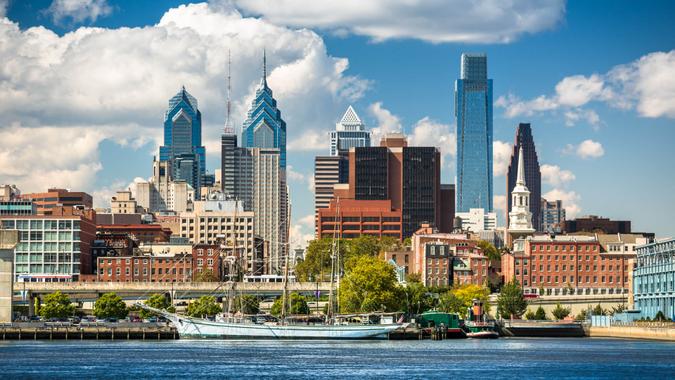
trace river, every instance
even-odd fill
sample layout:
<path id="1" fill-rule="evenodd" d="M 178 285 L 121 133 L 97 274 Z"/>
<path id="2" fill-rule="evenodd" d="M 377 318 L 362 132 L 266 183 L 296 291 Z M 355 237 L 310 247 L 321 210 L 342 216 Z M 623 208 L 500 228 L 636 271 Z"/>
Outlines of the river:
<path id="1" fill-rule="evenodd" d="M 164 341 L 0 341 L 0 378 L 16 379 L 27 378 L 61 379 L 176 378 L 366 378 L 455 378 L 472 379 L 523 378 L 673 378 L 675 371 L 675 343 L 631 340 L 588 338 L 545 339 L 508 338 L 496 340 L 390 341 L 214 341 L 188 340 Z"/>

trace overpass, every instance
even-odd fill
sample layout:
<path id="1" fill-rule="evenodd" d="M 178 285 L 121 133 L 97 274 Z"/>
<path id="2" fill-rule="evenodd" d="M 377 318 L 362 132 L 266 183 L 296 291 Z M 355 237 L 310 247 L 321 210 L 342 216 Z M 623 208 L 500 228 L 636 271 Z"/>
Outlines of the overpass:
<path id="1" fill-rule="evenodd" d="M 91 301 L 106 293 L 113 292 L 127 300 L 144 299 L 155 293 L 168 294 L 175 299 L 191 299 L 206 295 L 218 297 L 226 297 L 230 294 L 236 296 L 242 294 L 247 294 L 265 297 L 272 297 L 281 295 L 283 291 L 283 283 L 268 283 L 234 282 L 220 283 L 214 282 L 80 282 L 19 282 L 14 284 L 15 303 L 34 299 L 58 291 L 68 295 L 72 301 Z M 330 282 L 315 283 L 311 282 L 296 282 L 288 284 L 288 291 L 313 296 L 317 290 L 324 294 L 328 294 L 330 287 Z"/>

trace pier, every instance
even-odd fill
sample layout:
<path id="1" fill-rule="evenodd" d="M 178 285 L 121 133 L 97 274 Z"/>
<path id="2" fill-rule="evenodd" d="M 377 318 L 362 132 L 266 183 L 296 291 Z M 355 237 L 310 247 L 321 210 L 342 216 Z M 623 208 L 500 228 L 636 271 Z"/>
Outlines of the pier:
<path id="1" fill-rule="evenodd" d="M 0 340 L 156 340 L 174 340 L 179 338 L 177 331 L 172 327 L 165 324 L 151 323 L 124 323 L 118 324 L 92 323 L 77 325 L 57 322 L 53 323 L 22 323 L 0 324 Z"/>

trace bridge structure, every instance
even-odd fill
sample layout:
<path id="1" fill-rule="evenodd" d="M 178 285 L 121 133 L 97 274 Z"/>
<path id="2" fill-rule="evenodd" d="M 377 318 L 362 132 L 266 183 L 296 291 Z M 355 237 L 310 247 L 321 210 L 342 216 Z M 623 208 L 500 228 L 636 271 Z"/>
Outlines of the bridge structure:
<path id="1" fill-rule="evenodd" d="M 14 286 L 14 303 L 18 305 L 23 304 L 28 306 L 30 312 L 36 297 L 42 298 L 47 295 L 58 291 L 69 296 L 72 302 L 90 302 L 94 301 L 103 294 L 113 292 L 126 301 L 144 300 L 153 294 L 163 294 L 168 295 L 175 300 L 188 300 L 207 295 L 219 298 L 235 297 L 241 295 L 255 295 L 263 298 L 280 296 L 283 291 L 283 283 L 273 282 L 226 282 L 222 283 L 214 282 L 75 282 L 16 282 Z M 312 297 L 329 294 L 330 282 L 295 282 L 288 284 L 288 291 L 298 293 Z"/>

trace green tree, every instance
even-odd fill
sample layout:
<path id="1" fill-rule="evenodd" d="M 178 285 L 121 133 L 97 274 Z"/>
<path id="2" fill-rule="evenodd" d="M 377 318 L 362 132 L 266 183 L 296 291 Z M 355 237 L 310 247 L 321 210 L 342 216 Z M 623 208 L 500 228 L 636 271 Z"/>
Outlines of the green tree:
<path id="1" fill-rule="evenodd" d="M 296 265 L 295 270 L 296 278 L 300 281 L 309 281 L 310 277 L 314 281 L 330 281 L 331 265 L 332 260 L 331 257 L 334 242 L 332 238 L 322 238 L 310 241 L 305 253 L 305 259 Z M 336 250 L 339 246 L 340 257 L 345 257 L 347 242 L 344 240 L 336 240 L 335 244 Z"/>
<path id="2" fill-rule="evenodd" d="M 256 296 L 250 295 L 242 295 L 235 298 L 233 307 L 235 312 L 240 312 L 244 314 L 257 314 L 259 311 L 259 307 L 260 301 Z"/>
<path id="3" fill-rule="evenodd" d="M 363 255 L 374 256 L 378 256 L 382 249 L 381 241 L 377 238 L 371 235 L 362 235 L 348 241 L 348 258 Z"/>
<path id="4" fill-rule="evenodd" d="M 432 308 L 433 302 L 434 301 L 426 287 L 419 280 L 415 281 L 410 281 L 414 279 L 410 276 L 409 276 L 404 287 L 402 288 L 404 296 L 404 312 L 415 315 L 420 314 Z"/>
<path id="5" fill-rule="evenodd" d="M 494 245 L 487 241 L 481 240 L 477 241 L 477 246 L 482 249 L 483 254 L 491 260 L 501 260 L 501 255 L 499 251 L 494 246 Z"/>
<path id="6" fill-rule="evenodd" d="M 537 320 L 547 320 L 546 312 L 545 311 L 542 306 L 539 306 L 534 314 L 534 319 Z"/>
<path id="7" fill-rule="evenodd" d="M 533 311 L 528 309 L 524 316 L 527 320 L 536 320 L 536 316 L 534 312 Z"/>
<path id="8" fill-rule="evenodd" d="M 623 312 L 628 309 L 627 308 L 626 305 L 622 305 L 624 304 L 613 307 L 612 308 L 610 312 L 611 316 L 612 315 L 618 314 Z"/>
<path id="9" fill-rule="evenodd" d="M 499 315 L 503 318 L 519 318 L 527 310 L 527 302 L 524 297 L 522 289 L 518 281 L 514 279 L 514 280 L 504 285 L 499 294 L 497 302 Z"/>
<path id="10" fill-rule="evenodd" d="M 592 315 L 597 315 L 595 316 L 602 315 L 606 315 L 607 313 L 607 311 L 602 308 L 600 304 L 597 304 L 592 310 Z"/>
<path id="11" fill-rule="evenodd" d="M 341 312 L 363 312 L 386 311 L 398 311 L 402 297 L 393 267 L 379 258 L 366 255 L 351 258 L 346 267 L 347 271 L 341 282 L 339 292 Z"/>
<path id="12" fill-rule="evenodd" d="M 447 291 L 441 294 L 439 298 L 439 303 L 438 310 L 448 313 L 454 313 L 462 315 L 465 315 L 466 310 L 466 306 L 464 305 L 463 301 L 458 298 L 452 291 Z"/>
<path id="13" fill-rule="evenodd" d="M 39 297 L 35 297 L 34 302 L 34 314 L 36 315 L 40 315 L 41 305 L 40 299 Z"/>
<path id="14" fill-rule="evenodd" d="M 119 296 L 111 292 L 104 294 L 98 298 L 94 305 L 93 313 L 98 318 L 125 318 L 129 312 L 124 301 Z"/>
<path id="15" fill-rule="evenodd" d="M 556 320 L 561 320 L 567 317 L 571 313 L 571 309 L 569 307 L 567 308 L 563 307 L 560 303 L 557 303 L 555 307 L 552 311 L 551 313 Z"/>
<path id="16" fill-rule="evenodd" d="M 164 295 L 155 293 L 150 296 L 144 303 L 149 306 L 158 309 L 167 311 L 171 313 L 176 312 L 175 307 L 172 306 L 170 300 Z M 139 315 L 143 318 L 148 318 L 151 316 L 155 315 L 155 313 L 148 311 L 144 309 L 139 310 Z"/>
<path id="17" fill-rule="evenodd" d="M 292 293 L 289 295 L 290 301 L 290 308 L 287 314 L 290 315 L 305 315 L 310 313 L 309 307 L 305 297 L 297 293 Z M 271 308 L 270 313 L 275 316 L 280 316 L 282 308 L 282 296 L 276 299 Z"/>
<path id="18" fill-rule="evenodd" d="M 58 291 L 45 296 L 43 305 L 40 308 L 40 314 L 44 319 L 57 318 L 66 318 L 73 315 L 76 307 L 71 302 L 68 296 Z"/>
<path id="19" fill-rule="evenodd" d="M 187 305 L 187 315 L 194 317 L 202 317 L 211 316 L 216 314 L 222 311 L 221 307 L 216 301 L 215 297 L 211 296 L 203 296 Z"/>
<path id="20" fill-rule="evenodd" d="M 588 313 L 586 309 L 583 309 L 580 313 L 576 315 L 575 320 L 578 321 L 584 321 L 588 319 Z"/>
<path id="21" fill-rule="evenodd" d="M 219 281 L 219 280 L 215 273 L 210 269 L 207 269 L 195 274 L 194 281 L 197 282 L 215 282 Z"/>

